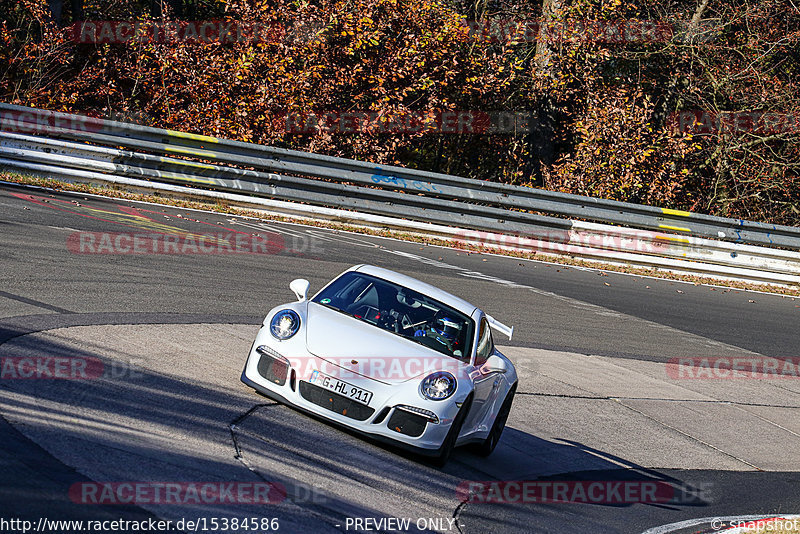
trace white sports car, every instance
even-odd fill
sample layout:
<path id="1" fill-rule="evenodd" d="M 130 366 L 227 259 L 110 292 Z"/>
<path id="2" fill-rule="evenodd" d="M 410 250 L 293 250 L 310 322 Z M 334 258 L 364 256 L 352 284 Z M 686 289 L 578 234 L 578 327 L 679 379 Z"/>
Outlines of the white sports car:
<path id="1" fill-rule="evenodd" d="M 241 380 L 268 397 L 368 435 L 434 458 L 435 464 L 444 465 L 455 446 L 471 444 L 477 453 L 487 455 L 495 449 L 504 428 L 518 383 L 514 365 L 492 344 L 492 327 L 510 338 L 514 330 L 492 318 L 470 303 L 416 279 L 375 266 L 361 265 L 348 269 L 308 300 L 309 281 L 297 279 L 289 285 L 299 301 L 275 307 L 268 313 L 250 351 Z"/>

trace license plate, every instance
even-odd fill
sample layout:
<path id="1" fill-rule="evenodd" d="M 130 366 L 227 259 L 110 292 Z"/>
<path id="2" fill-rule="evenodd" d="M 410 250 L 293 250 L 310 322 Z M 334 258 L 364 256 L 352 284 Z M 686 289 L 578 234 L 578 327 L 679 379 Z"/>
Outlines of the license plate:
<path id="1" fill-rule="evenodd" d="M 319 372 L 318 370 L 314 370 L 309 378 L 309 382 L 318 386 L 339 394 L 365 405 L 369 404 L 374 393 L 364 389 Z"/>

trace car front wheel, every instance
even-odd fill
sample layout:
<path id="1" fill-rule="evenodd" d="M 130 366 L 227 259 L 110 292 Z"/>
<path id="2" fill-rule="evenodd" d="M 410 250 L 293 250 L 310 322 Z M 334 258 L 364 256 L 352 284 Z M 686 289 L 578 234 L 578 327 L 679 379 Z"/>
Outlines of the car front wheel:
<path id="1" fill-rule="evenodd" d="M 478 444 L 474 449 L 477 454 L 484 457 L 488 456 L 493 452 L 499 441 L 504 429 L 513 401 L 517 385 L 515 383 L 509 391 L 500 409 L 497 414 L 496 418 L 487 438 L 483 442 Z"/>
<path id="2" fill-rule="evenodd" d="M 464 403 L 454 419 L 450 429 L 442 444 L 438 450 L 436 456 L 432 459 L 432 463 L 438 467 L 442 467 L 446 464 L 450 457 L 454 448 L 464 422 L 471 407 L 472 397 L 470 396 Z"/>

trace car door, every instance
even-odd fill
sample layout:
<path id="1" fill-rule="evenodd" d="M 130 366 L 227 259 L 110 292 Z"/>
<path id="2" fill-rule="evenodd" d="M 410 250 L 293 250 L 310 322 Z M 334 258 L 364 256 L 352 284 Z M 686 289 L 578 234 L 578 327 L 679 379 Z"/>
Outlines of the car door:
<path id="1" fill-rule="evenodd" d="M 488 359 L 494 352 L 494 346 L 490 327 L 485 316 L 481 318 L 478 334 L 478 341 L 475 360 L 470 376 L 473 382 L 473 401 L 469 416 L 465 423 L 464 429 L 468 432 L 486 430 L 487 410 L 494 404 L 502 378 L 501 374 L 496 372 L 485 372 L 481 369 Z"/>

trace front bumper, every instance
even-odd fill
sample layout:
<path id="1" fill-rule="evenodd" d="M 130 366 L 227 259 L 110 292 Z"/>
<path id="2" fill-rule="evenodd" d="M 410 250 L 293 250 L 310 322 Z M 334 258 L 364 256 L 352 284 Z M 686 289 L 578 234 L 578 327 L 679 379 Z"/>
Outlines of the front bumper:
<path id="1" fill-rule="evenodd" d="M 421 454 L 434 454 L 443 442 L 459 409 L 460 403 L 467 395 L 461 383 L 455 394 L 445 401 L 433 401 L 423 398 L 419 391 L 419 380 L 415 379 L 389 384 L 360 375 L 310 354 L 298 336 L 285 341 L 277 341 L 268 332 L 268 328 L 262 328 L 253 344 L 241 377 L 243 383 L 280 402 L 382 441 L 412 449 Z M 340 394 L 311 383 L 309 378 L 315 369 L 329 375 L 334 374 L 342 381 L 373 393 L 369 403 L 365 405 Z M 432 412 L 435 418 L 416 413 L 414 409 Z M 269 347 L 268 351 L 258 352 L 260 346 Z"/>

